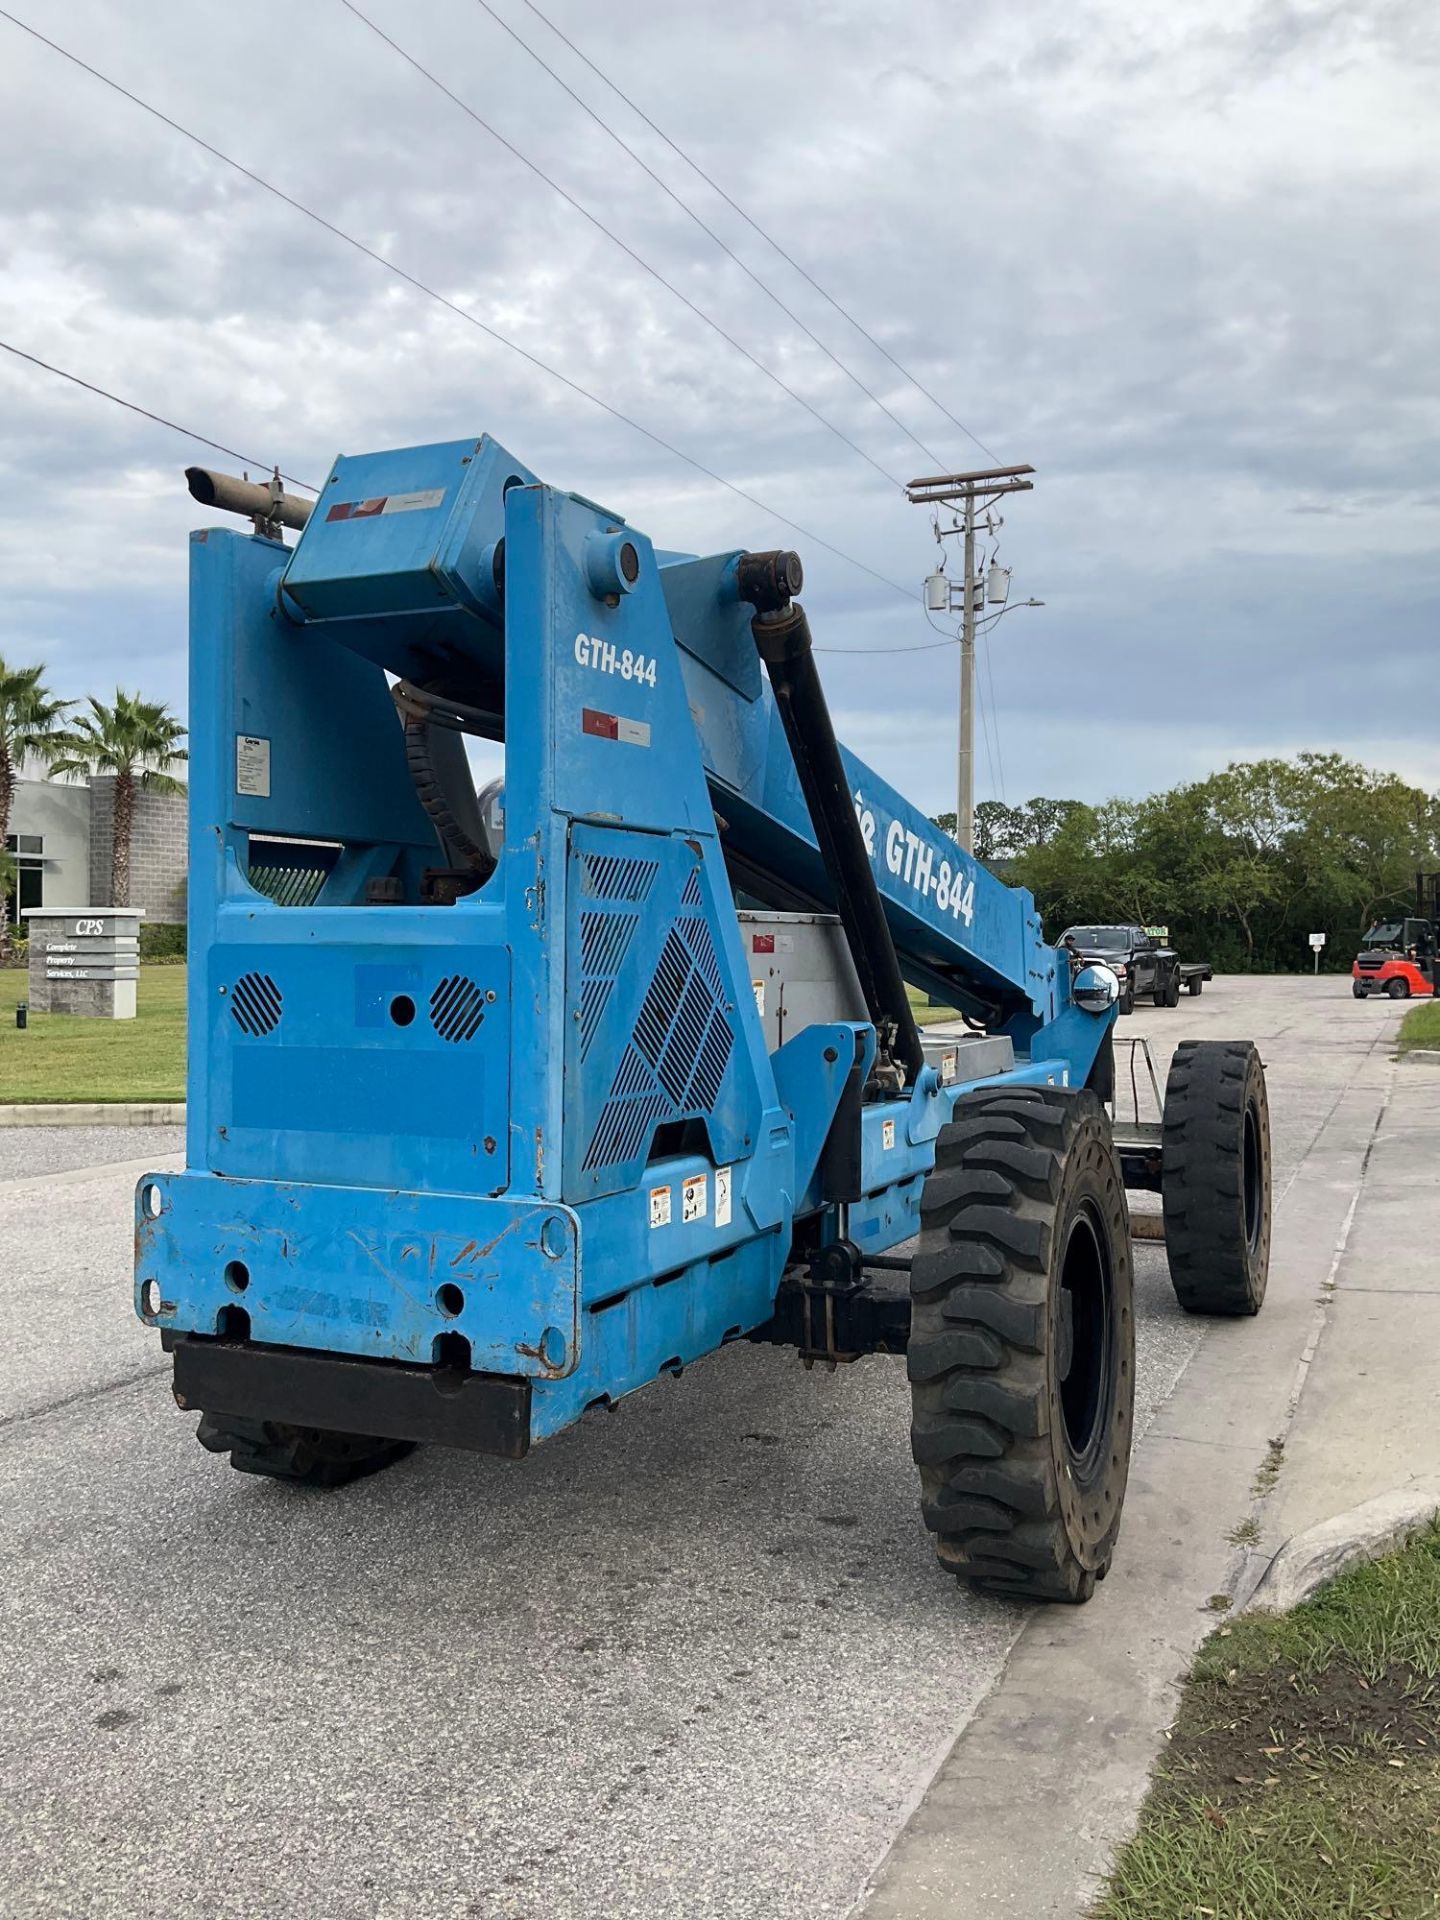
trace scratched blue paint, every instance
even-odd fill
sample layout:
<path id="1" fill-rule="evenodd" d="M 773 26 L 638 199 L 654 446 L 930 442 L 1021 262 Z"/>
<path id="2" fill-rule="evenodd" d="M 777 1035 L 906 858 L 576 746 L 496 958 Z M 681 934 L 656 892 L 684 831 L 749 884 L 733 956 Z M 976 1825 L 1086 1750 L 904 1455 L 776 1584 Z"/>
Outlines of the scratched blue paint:
<path id="1" fill-rule="evenodd" d="M 543 487 L 501 447 L 483 438 L 341 459 L 295 551 L 231 531 L 194 535 L 191 598 L 190 1051 L 186 1169 L 143 1179 L 137 1192 L 136 1309 L 154 1325 L 206 1335 L 246 1322 L 252 1341 L 427 1365 L 459 1334 L 479 1370 L 531 1378 L 537 1439 L 746 1333 L 769 1317 L 799 1216 L 822 1209 L 816 1171 L 858 1042 L 863 1066 L 874 1054 L 869 1025 L 841 1023 L 796 1034 L 772 1059 L 754 1001 L 724 856 L 729 847 L 822 899 L 827 886 L 790 756 L 735 588 L 735 556 L 661 556 L 629 529 L 641 566 L 633 592 L 597 596 L 586 561 L 623 523 L 593 503 Z M 845 755 L 855 803 L 907 973 L 959 967 L 981 988 L 1006 990 L 1018 1064 L 1006 1082 L 1083 1083 L 1109 1024 L 1069 1005 L 1067 970 L 1043 943 L 1030 896 L 1001 886 L 852 754 Z M 504 675 L 505 847 L 491 880 L 450 907 L 366 904 L 367 885 L 393 876 L 411 902 L 439 849 L 407 774 L 385 670 L 419 679 Z M 967 1086 L 942 1087 L 928 1069 L 906 1096 L 865 1106 L 860 1117 L 862 1197 L 849 1211 L 848 1230 L 871 1252 L 912 1234 L 936 1136 Z M 328 843 L 328 875 L 313 907 L 279 908 L 249 884 L 251 835 Z M 440 1017 L 458 979 L 481 1016 L 458 1037 Z M 267 775 L 240 777 L 237 735 L 266 743 Z M 806 1229 L 832 1239 L 843 1223 L 833 1208 Z M 496 595 L 495 546 L 504 539 L 504 605 Z"/>

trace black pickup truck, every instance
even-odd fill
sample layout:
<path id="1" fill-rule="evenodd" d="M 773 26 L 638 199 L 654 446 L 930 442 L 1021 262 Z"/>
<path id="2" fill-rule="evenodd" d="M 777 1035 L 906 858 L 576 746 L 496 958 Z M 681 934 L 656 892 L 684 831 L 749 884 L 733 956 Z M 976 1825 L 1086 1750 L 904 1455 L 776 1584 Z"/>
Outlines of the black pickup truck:
<path id="1" fill-rule="evenodd" d="M 1119 1012 L 1131 1013 L 1137 997 L 1149 997 L 1156 1006 L 1177 1006 L 1181 988 L 1196 996 L 1214 973 L 1207 963 L 1182 964 L 1176 951 L 1168 945 L 1168 930 L 1130 925 L 1078 925 L 1066 929 L 1060 941 L 1083 960 L 1104 963 L 1116 973 L 1120 983 Z"/>

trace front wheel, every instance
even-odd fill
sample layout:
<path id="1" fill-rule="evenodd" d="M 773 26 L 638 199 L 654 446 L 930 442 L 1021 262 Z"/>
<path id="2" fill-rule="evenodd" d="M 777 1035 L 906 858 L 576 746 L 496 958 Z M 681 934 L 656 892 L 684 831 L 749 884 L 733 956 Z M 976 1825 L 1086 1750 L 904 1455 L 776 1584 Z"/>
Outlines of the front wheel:
<path id="1" fill-rule="evenodd" d="M 1352 996 L 1358 999 L 1364 999 L 1367 995 L 1366 988 L 1357 980 L 1352 982 Z"/>
<path id="2" fill-rule="evenodd" d="M 1258 1314 L 1266 1291 L 1271 1231 L 1271 1169 L 1268 1103 L 1263 1066 L 1253 1042 L 1181 1042 L 1171 1061 L 1163 1112 L 1162 1205 L 1171 1280 L 1179 1303 L 1187 1312 L 1234 1316 Z"/>
<path id="3" fill-rule="evenodd" d="M 1121 988 L 1118 1003 L 1118 1012 L 1122 1015 L 1132 1014 L 1134 1010 L 1135 998 L 1133 986 L 1127 981 Z"/>
<path id="4" fill-rule="evenodd" d="M 965 1096 L 940 1138 L 922 1199 L 920 1243 L 911 1271 L 912 1321 L 908 1358 L 913 1404 L 912 1450 L 921 1475 L 922 1512 L 943 1567 L 991 1592 L 1072 1603 L 1087 1601 L 1113 1557 L 1128 1474 L 1134 1401 L 1132 1266 L 1125 1192 L 1107 1116 L 1090 1090 L 1004 1086 Z"/>
<path id="5" fill-rule="evenodd" d="M 1410 995 L 1409 983 L 1402 979 L 1397 978 L 1390 981 L 1386 989 L 1387 996 L 1393 1000 L 1407 999 Z"/>

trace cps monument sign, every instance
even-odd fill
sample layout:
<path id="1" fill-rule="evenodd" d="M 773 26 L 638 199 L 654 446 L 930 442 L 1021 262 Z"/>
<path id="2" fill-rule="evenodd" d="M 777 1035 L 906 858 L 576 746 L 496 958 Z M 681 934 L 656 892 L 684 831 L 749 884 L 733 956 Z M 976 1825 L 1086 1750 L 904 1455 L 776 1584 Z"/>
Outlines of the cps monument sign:
<path id="1" fill-rule="evenodd" d="M 23 914 L 29 925 L 28 995 L 31 1009 L 38 1013 L 62 1013 L 105 1018 L 127 1019 L 135 1017 L 139 959 L 138 934 L 142 909 L 112 907 L 75 909 L 29 908 Z"/>

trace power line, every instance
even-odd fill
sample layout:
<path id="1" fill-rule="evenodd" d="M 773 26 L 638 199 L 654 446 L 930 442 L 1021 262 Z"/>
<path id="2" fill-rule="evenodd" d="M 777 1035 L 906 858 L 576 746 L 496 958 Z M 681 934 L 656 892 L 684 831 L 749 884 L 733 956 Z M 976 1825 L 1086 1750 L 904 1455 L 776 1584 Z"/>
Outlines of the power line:
<path id="1" fill-rule="evenodd" d="M 924 455 L 938 466 L 942 457 L 932 451 L 863 379 L 851 369 L 688 202 L 544 58 L 487 0 L 476 0 L 480 7 L 576 104 L 753 283 Z M 561 31 L 546 19 L 553 32 Z M 631 106 L 625 94 L 618 95 Z M 600 79 L 606 78 L 592 67 Z"/>
<path id="2" fill-rule="evenodd" d="M 993 652 L 989 645 L 988 632 L 993 620 L 980 626 L 978 633 L 984 660 L 986 681 L 988 685 L 988 703 L 994 737 L 995 753 L 999 776 L 1000 799 L 1005 804 L 1005 782 L 1000 734 L 999 716 L 993 680 Z M 992 536 L 992 546 L 984 570 L 988 579 L 989 569 L 998 561 L 999 539 Z M 993 619 L 999 619 L 1007 609 L 1003 606 Z"/>
<path id="3" fill-rule="evenodd" d="M 988 631 L 982 630 L 980 634 L 981 648 L 984 660 L 988 697 L 986 704 L 989 716 L 989 724 L 993 734 L 996 766 L 998 770 L 998 782 L 1001 801 L 1005 803 L 1005 781 L 1001 743 L 998 709 L 993 680 L 993 655 L 988 643 Z"/>
<path id="4" fill-rule="evenodd" d="M 934 642 L 914 644 L 896 647 L 874 647 L 868 646 L 852 647 L 818 646 L 812 649 L 817 653 L 863 655 L 868 656 L 909 653 L 935 650 L 960 644 L 959 633 Z M 928 623 L 934 631 L 939 631 L 924 606 L 923 589 L 918 599 Z M 911 592 L 907 598 L 916 598 Z"/>
<path id="5" fill-rule="evenodd" d="M 990 458 L 998 463 L 998 457 L 872 334 L 775 239 L 735 199 L 638 105 L 635 101 L 541 10 L 534 0 L 522 0 L 527 7 L 561 41 L 676 154 L 761 238 L 787 261 L 802 278 L 943 415 L 951 424 Z"/>
<path id="6" fill-rule="evenodd" d="M 411 273 L 188 128 L 1 6 L 0 17 L 54 52 L 342 242 L 411 286 L 563 386 L 780 524 L 909 600 L 913 592 L 784 514 L 608 402 Z"/>
<path id="7" fill-rule="evenodd" d="M 710 315 L 545 170 L 491 124 L 480 113 L 365 14 L 353 0 L 340 0 L 340 4 L 410 66 L 546 185 L 711 330 L 893 486 L 904 487 L 898 475 L 893 474 Z"/>
<path id="8" fill-rule="evenodd" d="M 269 473 L 273 463 L 255 458 L 181 425 L 21 349 L 6 340 L 0 340 L 0 348 L 16 357 L 189 439 L 239 460 L 248 467 L 257 467 Z M 281 472 L 280 478 L 288 484 L 318 494 L 320 489 L 313 484 Z"/>

